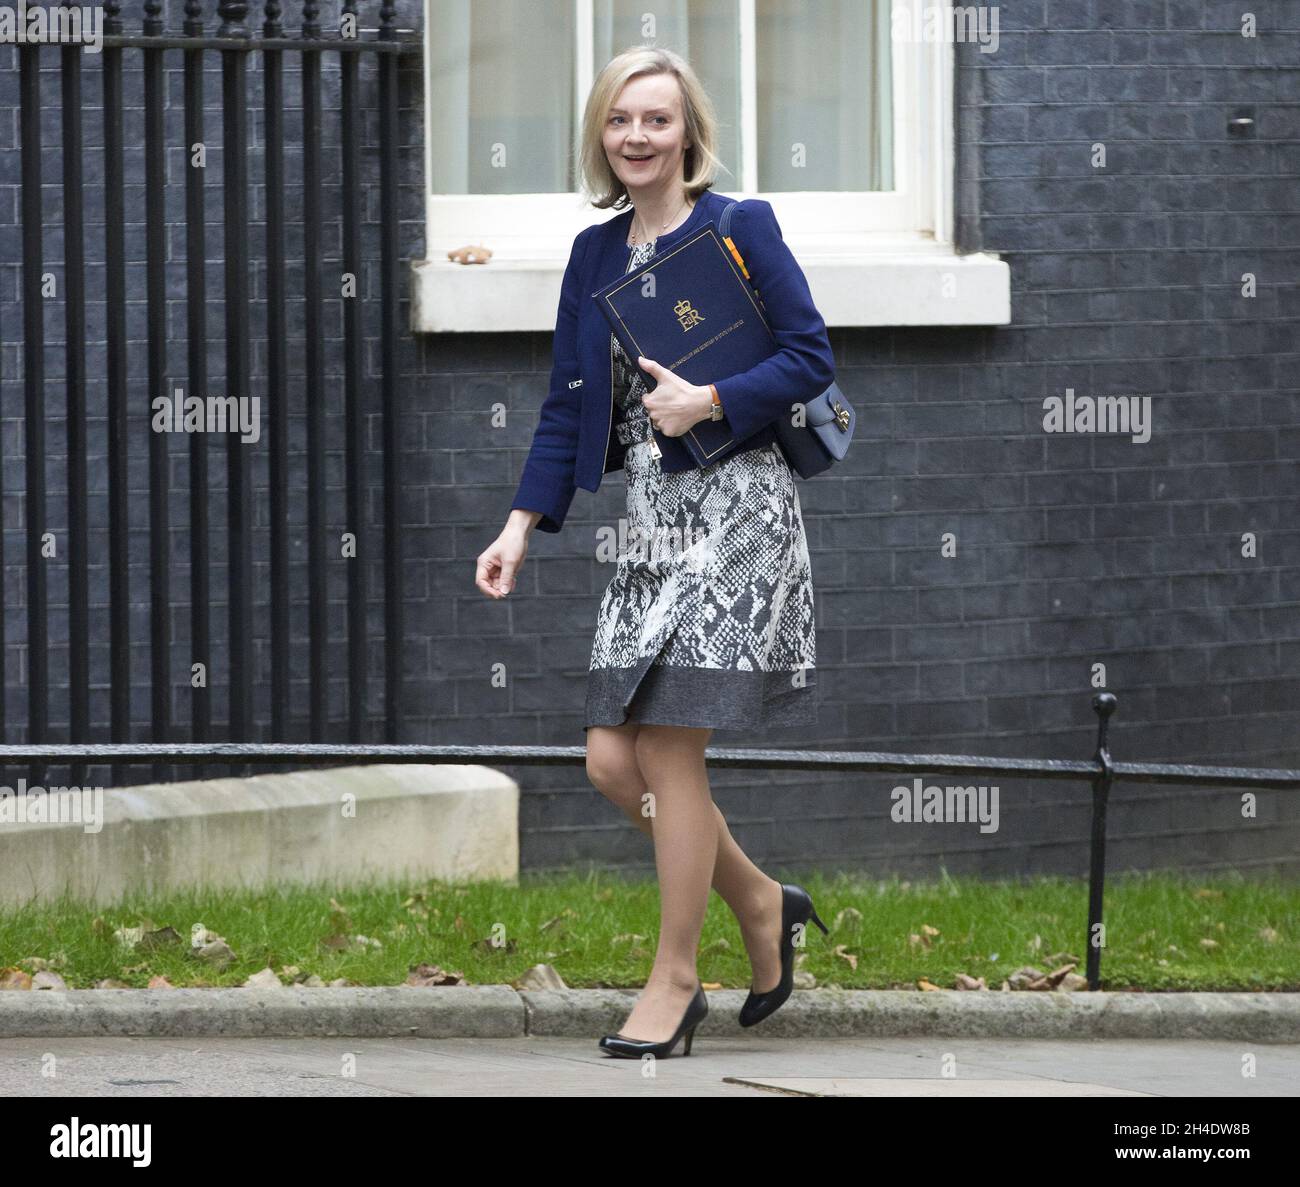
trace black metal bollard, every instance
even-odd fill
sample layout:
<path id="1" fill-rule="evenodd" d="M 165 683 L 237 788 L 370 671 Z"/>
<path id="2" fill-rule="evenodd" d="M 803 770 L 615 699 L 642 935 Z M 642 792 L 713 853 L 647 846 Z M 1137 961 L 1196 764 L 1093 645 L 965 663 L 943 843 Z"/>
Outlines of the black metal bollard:
<path id="1" fill-rule="evenodd" d="M 1107 744 L 1108 722 L 1117 707 L 1117 699 L 1113 693 L 1103 692 L 1093 697 L 1092 705 L 1099 718 L 1097 750 L 1094 757 L 1101 767 L 1100 773 L 1093 779 L 1093 793 L 1091 831 L 1086 975 L 1090 992 L 1100 989 L 1100 960 L 1103 932 L 1102 923 L 1105 864 L 1106 823 L 1107 802 L 1114 775 Z"/>

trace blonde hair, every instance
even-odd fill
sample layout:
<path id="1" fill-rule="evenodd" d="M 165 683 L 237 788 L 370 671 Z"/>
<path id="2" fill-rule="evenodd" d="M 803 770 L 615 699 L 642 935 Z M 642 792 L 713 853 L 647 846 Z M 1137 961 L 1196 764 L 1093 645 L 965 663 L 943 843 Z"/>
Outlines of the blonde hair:
<path id="1" fill-rule="evenodd" d="M 684 151 L 684 185 L 688 198 L 694 199 L 711 186 L 722 163 L 716 153 L 717 119 L 714 107 L 690 63 L 673 51 L 659 47 L 633 46 L 619 53 L 606 64 L 593 83 L 584 112 L 577 170 L 582 185 L 595 207 L 622 210 L 631 204 L 626 188 L 608 161 L 603 144 L 604 128 L 610 109 L 629 80 L 640 75 L 669 74 L 677 79 L 683 113 L 686 138 L 692 146 Z"/>

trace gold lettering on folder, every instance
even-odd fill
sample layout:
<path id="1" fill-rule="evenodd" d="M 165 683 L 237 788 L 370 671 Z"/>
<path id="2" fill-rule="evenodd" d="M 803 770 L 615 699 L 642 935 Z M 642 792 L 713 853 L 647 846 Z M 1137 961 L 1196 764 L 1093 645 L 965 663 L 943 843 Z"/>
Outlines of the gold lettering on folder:
<path id="1" fill-rule="evenodd" d="M 688 330 L 704 320 L 698 310 L 694 309 L 688 299 L 682 298 L 674 306 L 674 311 L 684 331 Z"/>

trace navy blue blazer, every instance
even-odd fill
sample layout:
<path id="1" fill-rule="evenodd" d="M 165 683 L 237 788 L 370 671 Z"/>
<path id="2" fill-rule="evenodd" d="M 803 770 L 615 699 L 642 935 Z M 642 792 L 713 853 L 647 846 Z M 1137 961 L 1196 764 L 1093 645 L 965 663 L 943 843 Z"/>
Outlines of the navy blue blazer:
<path id="1" fill-rule="evenodd" d="M 596 492 L 605 473 L 622 468 L 626 449 L 613 436 L 613 375 L 610 328 L 591 294 L 626 272 L 632 249 L 627 246 L 632 207 L 615 217 L 583 229 L 575 238 L 563 279 L 553 343 L 553 365 L 548 389 L 512 507 L 539 512 L 538 530 L 560 532 L 577 487 Z M 747 371 L 713 379 L 734 439 L 710 464 L 776 439 L 774 422 L 797 404 L 818 397 L 834 380 L 833 358 L 824 320 L 814 305 L 804 274 L 783 239 L 771 204 L 761 199 L 742 200 L 732 217 L 731 234 L 764 303 L 779 351 Z M 684 225 L 657 238 L 656 255 L 719 216 L 730 200 L 705 189 Z M 697 464 L 679 439 L 655 430 L 664 472 L 687 470 Z"/>

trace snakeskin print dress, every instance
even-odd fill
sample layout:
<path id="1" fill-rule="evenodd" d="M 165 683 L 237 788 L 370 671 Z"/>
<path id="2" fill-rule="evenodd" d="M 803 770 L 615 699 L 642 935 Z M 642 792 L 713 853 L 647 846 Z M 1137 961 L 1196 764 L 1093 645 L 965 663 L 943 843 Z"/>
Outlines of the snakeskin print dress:
<path id="1" fill-rule="evenodd" d="M 625 445 L 626 523 L 619 528 L 616 565 L 600 606 L 590 659 L 584 727 L 634 722 L 725 729 L 748 729 L 813 724 L 816 714 L 814 602 L 810 562 L 797 488 L 789 465 L 775 443 L 742 451 L 706 467 L 665 474 L 652 453 L 644 384 L 639 371 L 611 333 L 615 413 L 614 434 Z M 653 241 L 634 248 L 627 270 L 641 266 L 653 256 Z"/>

